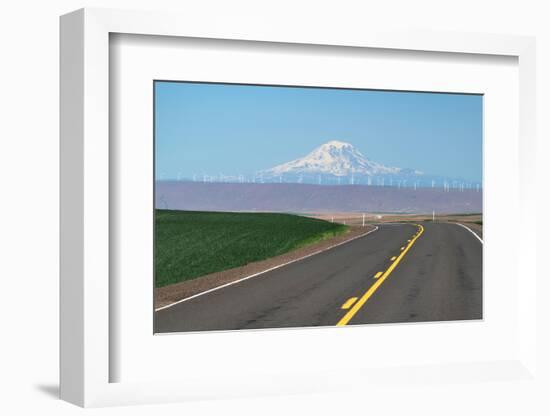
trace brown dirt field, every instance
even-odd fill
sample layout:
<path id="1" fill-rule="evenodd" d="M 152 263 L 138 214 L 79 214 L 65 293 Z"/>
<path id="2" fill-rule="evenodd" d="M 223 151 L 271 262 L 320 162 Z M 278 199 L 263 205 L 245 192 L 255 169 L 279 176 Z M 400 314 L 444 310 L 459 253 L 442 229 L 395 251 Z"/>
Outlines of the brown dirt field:
<path id="1" fill-rule="evenodd" d="M 419 222 L 432 220 L 432 215 L 426 214 L 381 214 L 365 213 L 365 224 L 375 224 L 393 222 Z M 482 214 L 467 214 L 463 215 L 443 214 L 439 215 L 436 213 L 435 218 L 436 222 L 459 222 L 469 227 L 482 238 L 482 225 L 476 222 L 482 222 Z M 338 212 L 336 213 L 330 213 L 310 214 L 309 216 L 320 219 L 353 225 L 361 225 L 363 221 L 363 214 L 355 212 L 354 213 Z"/>
<path id="2" fill-rule="evenodd" d="M 195 279 L 174 284 L 155 289 L 155 308 L 159 308 L 221 285 L 229 283 L 240 279 L 269 269 L 288 262 L 302 258 L 318 251 L 322 251 L 365 234 L 376 227 L 369 224 L 364 227 L 352 225 L 347 233 L 309 245 L 273 258 L 247 264 L 247 265 L 199 277 Z"/>

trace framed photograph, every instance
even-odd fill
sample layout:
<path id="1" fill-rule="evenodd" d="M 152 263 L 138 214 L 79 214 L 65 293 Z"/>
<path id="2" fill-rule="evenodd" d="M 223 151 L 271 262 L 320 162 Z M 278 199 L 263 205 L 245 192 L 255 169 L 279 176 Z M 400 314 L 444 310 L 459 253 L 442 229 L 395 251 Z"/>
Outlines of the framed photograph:
<path id="1" fill-rule="evenodd" d="M 482 123 L 483 95 L 473 94 L 389 91 L 320 87 L 250 85 L 156 80 L 154 84 L 155 164 L 155 333 L 419 322 L 482 319 L 482 194 Z M 346 141 L 329 139 L 331 135 L 341 134 Z M 375 160 L 363 155 L 367 152 L 378 156 Z"/>
<path id="2" fill-rule="evenodd" d="M 281 26 L 252 24 L 237 31 L 230 21 L 204 27 L 188 16 L 108 10 L 86 9 L 61 17 L 61 398 L 82 406 L 130 404 L 361 389 L 375 390 L 398 380 L 401 386 L 440 383 L 532 380 L 535 373 L 536 269 L 528 257 L 536 225 L 531 215 L 537 202 L 529 176 L 534 168 L 534 39 L 518 36 L 361 30 L 356 32 L 282 30 Z"/>

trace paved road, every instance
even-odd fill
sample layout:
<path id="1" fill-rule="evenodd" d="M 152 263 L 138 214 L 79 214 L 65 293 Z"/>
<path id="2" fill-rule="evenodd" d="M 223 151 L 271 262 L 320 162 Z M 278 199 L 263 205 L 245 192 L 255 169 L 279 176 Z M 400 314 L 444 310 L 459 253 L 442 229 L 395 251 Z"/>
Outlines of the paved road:
<path id="1" fill-rule="evenodd" d="M 155 313 L 155 332 L 171 332 L 293 327 L 403 322 L 482 319 L 482 244 L 467 230 L 454 224 L 442 223 L 424 223 L 419 225 L 407 224 L 382 224 L 378 231 L 327 251 L 253 278 L 186 301 Z"/>

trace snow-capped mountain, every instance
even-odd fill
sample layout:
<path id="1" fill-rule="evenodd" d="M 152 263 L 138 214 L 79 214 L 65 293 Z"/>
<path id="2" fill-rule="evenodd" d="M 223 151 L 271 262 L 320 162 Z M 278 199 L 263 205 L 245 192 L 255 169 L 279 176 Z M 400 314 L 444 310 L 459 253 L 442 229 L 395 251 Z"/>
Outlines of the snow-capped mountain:
<path id="1" fill-rule="evenodd" d="M 177 181 L 238 183 L 242 184 L 246 183 L 265 184 L 271 183 L 288 184 L 292 183 L 301 184 L 330 185 L 359 185 L 401 188 L 441 188 L 445 190 L 456 189 L 481 189 L 481 183 L 473 181 L 436 174 L 425 173 L 415 169 L 399 167 L 390 167 L 367 158 L 351 144 L 342 141 L 334 140 L 321 145 L 303 157 L 278 165 L 268 169 L 251 173 L 224 175 L 220 173 L 216 175 L 203 173 L 197 176 L 181 178 L 178 174 Z"/>
<path id="2" fill-rule="evenodd" d="M 389 167 L 371 160 L 362 155 L 352 144 L 340 141 L 334 140 L 323 144 L 305 156 L 282 164 L 261 172 L 263 175 L 270 176 L 310 174 L 330 175 L 338 177 L 346 177 L 352 175 L 378 176 L 407 174 L 420 175 L 420 172 L 409 169 L 404 169 L 396 167 Z"/>

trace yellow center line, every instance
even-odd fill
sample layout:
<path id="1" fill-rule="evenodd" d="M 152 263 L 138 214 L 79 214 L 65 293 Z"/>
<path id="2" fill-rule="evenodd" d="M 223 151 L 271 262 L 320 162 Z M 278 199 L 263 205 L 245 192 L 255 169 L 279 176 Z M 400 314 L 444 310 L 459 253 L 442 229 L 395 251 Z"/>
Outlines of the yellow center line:
<path id="1" fill-rule="evenodd" d="M 358 298 L 356 297 L 350 297 L 341 307 L 341 309 L 349 309 L 355 302 Z"/>
<path id="2" fill-rule="evenodd" d="M 383 273 L 384 272 L 380 271 L 376 273 L 374 277 L 376 279 L 380 277 Z"/>
<path id="3" fill-rule="evenodd" d="M 393 257 L 392 260 L 395 259 L 395 260 L 390 266 L 383 274 L 365 293 L 357 302 L 354 301 L 354 305 L 344 316 L 336 325 L 339 326 L 345 326 L 375 292 L 389 276 L 405 255 L 419 237 L 423 232 L 425 228 L 421 225 L 416 225 L 419 227 L 419 231 L 409 244 L 406 247 L 397 258 Z"/>

